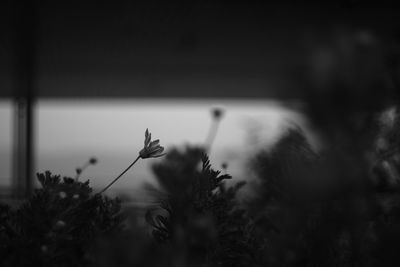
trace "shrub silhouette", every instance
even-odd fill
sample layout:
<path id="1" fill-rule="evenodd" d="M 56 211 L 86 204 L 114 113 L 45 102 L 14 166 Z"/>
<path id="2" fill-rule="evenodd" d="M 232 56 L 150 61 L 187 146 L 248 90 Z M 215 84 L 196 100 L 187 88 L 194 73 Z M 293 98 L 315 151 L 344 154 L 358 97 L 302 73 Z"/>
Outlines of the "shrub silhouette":
<path id="1" fill-rule="evenodd" d="M 120 211 L 121 207 L 119 199 L 110 199 L 101 195 L 93 195 L 88 182 L 78 182 L 71 178 L 53 175 L 49 172 L 38 174 L 38 179 L 42 187 L 36 190 L 31 198 L 14 211 L 2 207 L 1 213 L 2 219 L 0 223 L 2 229 L 1 234 L 1 252 L 2 266 L 69 266 L 73 265 L 78 266 L 86 265 L 91 261 L 87 258 L 89 249 L 100 236 L 121 230 L 121 223 L 123 218 Z"/>
<path id="2" fill-rule="evenodd" d="M 166 196 L 162 201 L 159 208 L 165 212 L 149 211 L 146 217 L 148 222 L 153 228 L 153 235 L 158 242 L 171 247 L 174 254 L 171 259 L 181 259 L 183 266 L 242 266 L 250 262 L 252 255 L 247 228 L 249 223 L 244 211 L 238 204 L 235 198 L 236 193 L 244 184 L 240 183 L 233 187 L 227 188 L 223 181 L 232 177 L 213 170 L 207 157 L 201 148 L 186 147 L 185 151 L 181 152 L 176 149 L 170 151 L 161 163 L 154 165 L 153 169 L 161 186 L 162 194 Z"/>

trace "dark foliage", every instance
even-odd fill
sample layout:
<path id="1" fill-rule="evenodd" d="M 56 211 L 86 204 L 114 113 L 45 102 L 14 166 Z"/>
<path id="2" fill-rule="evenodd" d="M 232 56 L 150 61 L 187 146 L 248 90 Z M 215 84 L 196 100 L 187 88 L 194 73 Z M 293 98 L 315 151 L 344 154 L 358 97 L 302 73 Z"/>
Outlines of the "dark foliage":
<path id="1" fill-rule="evenodd" d="M 236 191 L 245 184 L 240 183 L 233 187 L 227 188 L 223 181 L 231 178 L 228 174 L 221 175 L 219 171 L 214 171 L 211 167 L 208 158 L 200 148 L 187 147 L 185 151 L 172 150 L 162 162 L 153 167 L 165 196 L 160 206 L 161 210 L 149 211 L 146 217 L 148 222 L 153 228 L 153 236 L 164 246 L 170 247 L 173 252 L 171 259 L 181 259 L 183 266 L 243 266 L 249 263 L 252 256 L 250 237 L 246 228 L 249 223 L 244 211 L 235 200 Z"/>
<path id="2" fill-rule="evenodd" d="M 56 175 L 47 172 L 37 175 L 42 188 L 36 190 L 33 196 L 26 202 L 20 206 L 18 210 L 12 211 L 2 206 L 1 213 L 1 245 L 0 256 L 3 266 L 82 266 L 90 264 L 90 258 L 88 252 L 95 240 L 103 235 L 113 232 L 117 232 L 121 229 L 122 216 L 120 212 L 120 203 L 118 199 L 112 199 L 99 195 L 93 195 L 88 182 L 82 183 L 66 177 L 62 179 Z"/>
<path id="3" fill-rule="evenodd" d="M 372 134 L 367 132 L 352 142 L 357 149 L 348 150 L 345 139 L 337 139 L 336 147 L 330 149 L 329 153 L 317 154 L 313 151 L 301 131 L 297 129 L 289 130 L 270 151 L 261 151 L 252 162 L 252 168 L 259 178 L 255 191 L 255 196 L 247 203 L 249 214 L 254 220 L 255 233 L 260 250 L 256 252 L 258 263 L 262 265 L 319 266 L 395 266 L 400 263 L 396 255 L 399 240 L 399 222 L 400 197 L 399 184 L 398 138 L 393 138 L 399 131 L 399 116 L 392 116 L 393 120 L 384 131 L 372 131 L 377 128 L 382 129 L 382 125 L 371 126 Z M 385 144 L 376 150 L 372 147 L 378 139 Z M 371 146 L 364 146 L 367 142 Z"/>

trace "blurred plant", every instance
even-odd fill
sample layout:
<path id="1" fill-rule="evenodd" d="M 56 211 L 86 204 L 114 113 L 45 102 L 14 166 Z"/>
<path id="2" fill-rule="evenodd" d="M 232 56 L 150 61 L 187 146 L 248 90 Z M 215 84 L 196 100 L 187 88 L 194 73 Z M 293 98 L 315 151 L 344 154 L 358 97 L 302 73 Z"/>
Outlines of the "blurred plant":
<path id="1" fill-rule="evenodd" d="M 288 266 L 357 266 L 398 265 L 399 261 L 394 248 L 400 240 L 400 212 L 400 192 L 398 187 L 400 164 L 398 157 L 399 127 L 396 109 L 389 109 L 390 119 L 383 124 L 377 122 L 376 118 L 386 109 L 399 100 L 399 88 L 394 87 L 396 83 L 387 83 L 386 67 L 381 52 L 385 52 L 377 41 L 365 42 L 365 35 L 361 40 L 345 35 L 333 40 L 332 47 L 326 46 L 323 56 L 330 55 L 317 62 L 330 65 L 325 69 L 316 66 L 317 73 L 303 84 L 306 94 L 302 96 L 307 106 L 307 114 L 324 141 L 324 150 L 317 154 L 310 147 L 305 137 L 298 129 L 288 131 L 270 151 L 261 151 L 254 159 L 250 169 L 255 172 L 259 179 L 254 187 L 255 195 L 247 205 L 250 217 L 254 219 L 255 235 L 259 250 L 255 252 L 262 266 L 269 265 Z"/>
<path id="2" fill-rule="evenodd" d="M 257 254 L 261 265 L 322 266 L 364 265 L 370 258 L 365 256 L 361 257 L 356 253 L 367 253 L 371 251 L 373 243 L 367 229 L 369 220 L 363 218 L 368 215 L 367 200 L 359 191 L 355 190 L 351 181 L 342 182 L 336 175 L 341 172 L 333 170 L 330 165 L 328 156 L 315 153 L 302 132 L 299 128 L 289 130 L 270 151 L 260 151 L 252 162 L 252 168 L 256 173 L 259 180 L 254 187 L 255 196 L 248 200 L 247 207 L 250 215 L 254 221 L 255 234 L 257 238 L 258 248 Z M 368 243 L 369 247 L 361 247 L 361 239 Z"/>
<path id="3" fill-rule="evenodd" d="M 123 218 L 120 209 L 120 201 L 116 199 L 110 199 L 99 194 L 93 195 L 88 181 L 83 183 L 67 177 L 60 180 L 60 176 L 52 175 L 49 171 L 37 175 L 39 181 L 42 188 L 35 190 L 34 195 L 15 211 L 2 208 L 0 226 L 1 230 L 0 237 L 0 255 L 3 266 L 82 266 L 89 265 L 88 252 L 96 239 L 104 235 L 121 231 Z"/>
<path id="4" fill-rule="evenodd" d="M 227 174 L 228 167 L 228 163 L 224 162 L 221 164 L 221 168 L 224 172 L 224 174 Z"/>
<path id="5" fill-rule="evenodd" d="M 224 115 L 224 110 L 220 108 L 215 108 L 211 110 L 212 118 L 212 122 L 206 139 L 204 147 L 205 147 L 205 151 L 209 152 L 216 137 L 219 125 L 223 115 Z"/>
<path id="6" fill-rule="evenodd" d="M 224 180 L 232 178 L 226 174 L 220 175 L 219 171 L 212 170 L 208 158 L 201 148 L 186 147 L 185 151 L 181 152 L 176 149 L 172 150 L 162 162 L 154 165 L 153 169 L 163 192 L 160 195 L 160 205 L 158 209 L 149 210 L 146 216 L 147 221 L 153 227 L 153 237 L 165 246 L 169 247 L 172 254 L 171 258 L 179 261 L 178 266 L 240 266 L 249 265 L 251 258 L 251 244 L 247 229 L 249 222 L 247 222 L 244 210 L 240 208 L 235 198 L 236 193 L 245 183 L 238 183 L 235 187 L 226 188 Z"/>
<path id="7" fill-rule="evenodd" d="M 76 173 L 75 180 L 78 181 L 80 176 L 85 169 L 91 165 L 96 165 L 98 161 L 95 157 L 90 158 L 82 167 L 79 168 L 76 168 Z"/>

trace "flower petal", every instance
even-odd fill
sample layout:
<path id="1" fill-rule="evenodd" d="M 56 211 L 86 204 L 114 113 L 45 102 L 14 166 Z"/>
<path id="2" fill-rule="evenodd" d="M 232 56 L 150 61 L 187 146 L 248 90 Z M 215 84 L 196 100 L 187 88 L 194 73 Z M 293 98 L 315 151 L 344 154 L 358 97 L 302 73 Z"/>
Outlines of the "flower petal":
<path id="1" fill-rule="evenodd" d="M 149 144 L 150 148 L 151 146 L 155 146 L 159 144 L 160 140 L 159 142 L 159 139 L 153 141 Z"/>
<path id="2" fill-rule="evenodd" d="M 144 145 L 147 146 L 151 140 L 151 133 L 150 135 L 148 129 L 146 129 L 145 134 L 145 138 Z"/>
<path id="3" fill-rule="evenodd" d="M 151 147 L 148 149 L 149 153 L 153 154 L 154 153 L 159 153 L 163 152 L 164 148 L 160 146 L 155 146 L 157 147 Z"/>
<path id="4" fill-rule="evenodd" d="M 152 141 L 151 140 L 151 133 L 146 128 L 145 135 L 144 147 L 141 151 L 140 149 L 139 156 L 142 158 L 149 158 L 154 157 L 152 158 L 164 156 L 163 155 L 162 152 L 164 151 L 164 147 L 163 147 L 159 145 L 160 141 L 159 139 Z"/>
<path id="5" fill-rule="evenodd" d="M 160 154 L 152 156 L 154 158 L 158 158 L 163 156 L 167 154 L 168 153 L 164 153 Z"/>

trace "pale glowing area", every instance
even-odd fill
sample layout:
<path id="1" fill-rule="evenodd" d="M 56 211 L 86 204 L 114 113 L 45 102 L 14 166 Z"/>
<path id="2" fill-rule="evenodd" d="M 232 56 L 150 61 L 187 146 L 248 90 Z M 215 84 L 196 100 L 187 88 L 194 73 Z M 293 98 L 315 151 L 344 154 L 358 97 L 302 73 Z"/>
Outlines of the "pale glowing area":
<path id="1" fill-rule="evenodd" d="M 96 166 L 90 166 L 82 175 L 82 180 L 89 179 L 95 188 L 104 186 L 114 178 L 134 160 L 143 146 L 145 129 L 149 129 L 153 139 L 160 139 L 167 152 L 173 146 L 182 147 L 186 144 L 195 145 L 204 145 L 212 120 L 211 109 L 217 107 L 225 110 L 210 154 L 211 164 L 218 170 L 223 162 L 228 163 L 228 173 L 241 178 L 247 158 L 260 148 L 264 148 L 274 141 L 283 127 L 294 122 L 300 125 L 304 124 L 303 118 L 295 112 L 281 106 L 277 102 L 267 101 L 220 101 L 178 100 L 172 101 L 138 100 L 136 101 L 81 101 L 40 101 L 37 106 L 37 117 L 36 140 L 37 158 L 36 167 L 37 171 L 50 170 L 54 173 L 74 177 L 76 168 L 84 164 L 91 156 L 95 156 L 99 161 Z M 151 164 L 161 159 L 140 160 L 113 188 L 115 189 L 130 188 L 152 179 Z"/>
<path id="2" fill-rule="evenodd" d="M 0 186 L 7 186 L 11 184 L 12 154 L 12 103 L 11 101 L 2 100 L 0 103 L 0 126 L 1 124 L 0 131 Z"/>

